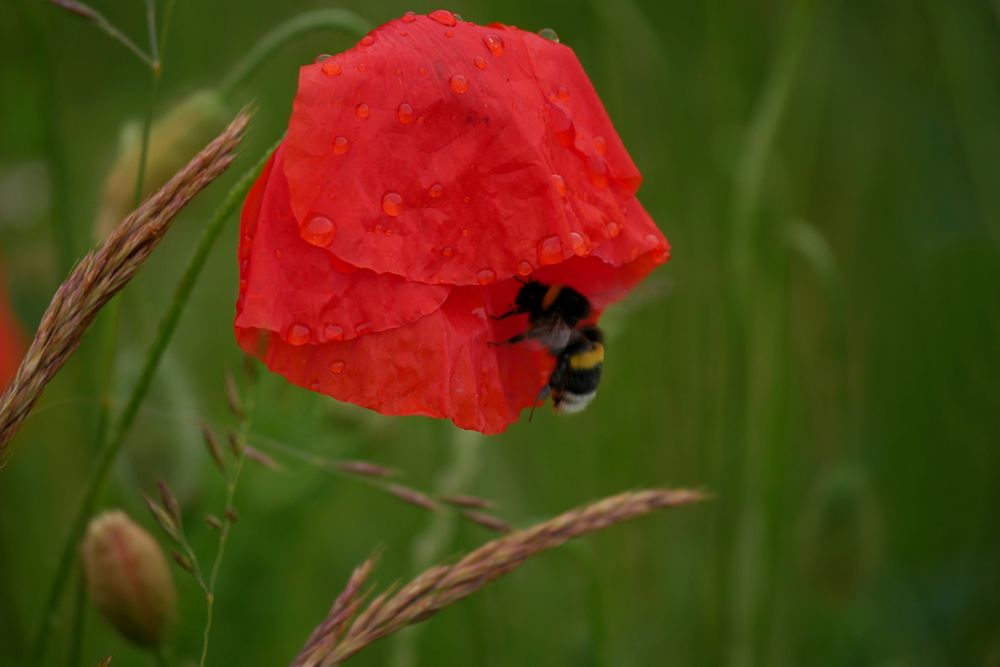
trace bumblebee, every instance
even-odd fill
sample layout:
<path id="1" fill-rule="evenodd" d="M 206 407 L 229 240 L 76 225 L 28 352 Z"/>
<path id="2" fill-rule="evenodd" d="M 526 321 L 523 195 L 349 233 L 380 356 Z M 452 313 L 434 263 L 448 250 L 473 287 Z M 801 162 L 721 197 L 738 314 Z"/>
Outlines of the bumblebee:
<path id="1" fill-rule="evenodd" d="M 572 335 L 582 321 L 586 320 L 592 313 L 592 307 L 588 299 L 581 293 L 569 286 L 557 284 L 549 285 L 530 280 L 523 283 L 515 299 L 514 307 L 510 311 L 492 318 L 498 320 L 525 313 L 529 316 L 528 330 L 503 341 L 508 344 L 514 344 L 527 338 L 536 340 L 553 354 L 558 357 L 571 341 Z"/>
<path id="2" fill-rule="evenodd" d="M 565 414 L 574 414 L 583 410 L 594 400 L 601 377 L 604 358 L 604 342 L 602 330 L 595 326 L 587 326 L 577 330 L 572 331 L 569 342 L 557 357 L 556 365 L 550 376 L 547 386 L 540 392 L 538 400 L 542 400 L 551 395 L 555 412 Z"/>

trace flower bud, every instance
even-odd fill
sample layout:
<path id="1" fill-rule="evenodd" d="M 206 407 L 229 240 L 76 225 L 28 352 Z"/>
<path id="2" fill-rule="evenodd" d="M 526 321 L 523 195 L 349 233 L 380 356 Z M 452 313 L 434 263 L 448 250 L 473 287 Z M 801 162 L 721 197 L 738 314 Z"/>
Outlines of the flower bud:
<path id="1" fill-rule="evenodd" d="M 103 513 L 90 521 L 84 541 L 82 551 L 88 588 L 95 605 L 104 617 L 125 637 L 140 646 L 151 647 L 161 644 L 174 616 L 176 593 L 166 560 L 159 546 L 150 534 L 134 522 L 122 511 L 114 510 Z"/>
<path id="2" fill-rule="evenodd" d="M 161 186 L 213 137 L 224 128 L 228 118 L 223 100 L 217 93 L 210 91 L 198 91 L 181 100 L 154 123 L 151 129 L 142 195 L 146 196 Z M 131 122 L 123 128 L 116 157 L 105 178 L 101 202 L 95 232 L 99 240 L 105 238 L 134 208 L 135 187 L 141 153 L 142 131 L 139 122 Z"/>

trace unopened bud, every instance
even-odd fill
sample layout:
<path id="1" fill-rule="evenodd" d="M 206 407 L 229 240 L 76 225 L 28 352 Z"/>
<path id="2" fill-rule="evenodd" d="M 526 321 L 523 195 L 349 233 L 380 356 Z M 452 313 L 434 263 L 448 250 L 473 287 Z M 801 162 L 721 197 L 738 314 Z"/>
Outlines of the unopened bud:
<path id="1" fill-rule="evenodd" d="M 162 642 L 175 614 L 176 593 L 164 554 L 153 537 L 121 511 L 114 510 L 101 514 L 90 521 L 82 547 L 87 585 L 95 605 L 108 622 L 130 641 L 145 647 L 159 646 Z"/>

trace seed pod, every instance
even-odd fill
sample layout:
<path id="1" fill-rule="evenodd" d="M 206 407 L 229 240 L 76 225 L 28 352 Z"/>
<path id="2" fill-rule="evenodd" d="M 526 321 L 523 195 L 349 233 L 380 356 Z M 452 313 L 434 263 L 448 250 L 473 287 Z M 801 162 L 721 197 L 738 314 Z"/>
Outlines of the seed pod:
<path id="1" fill-rule="evenodd" d="M 165 557 L 159 546 L 149 533 L 135 523 L 122 511 L 114 510 L 103 513 L 90 521 L 82 548 L 86 579 L 90 594 L 102 616 L 130 641 L 144 647 L 155 647 L 162 643 L 175 614 L 176 593 Z"/>

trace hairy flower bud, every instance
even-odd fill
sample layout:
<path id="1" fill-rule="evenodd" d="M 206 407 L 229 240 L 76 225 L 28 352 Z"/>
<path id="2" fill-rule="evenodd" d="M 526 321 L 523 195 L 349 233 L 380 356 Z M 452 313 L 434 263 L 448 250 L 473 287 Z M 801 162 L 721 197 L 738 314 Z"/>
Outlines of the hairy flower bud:
<path id="1" fill-rule="evenodd" d="M 157 646 L 161 643 L 174 616 L 176 593 L 166 560 L 159 546 L 150 534 L 134 522 L 122 511 L 114 510 L 103 513 L 90 521 L 82 548 L 88 588 L 96 606 L 103 616 L 130 641 L 145 647 Z"/>
<path id="2" fill-rule="evenodd" d="M 205 143 L 223 129 L 228 119 L 224 103 L 217 93 L 210 91 L 198 91 L 180 101 L 155 122 L 151 130 L 143 188 L 144 196 L 158 188 L 189 160 Z M 102 240 L 134 207 L 135 187 L 141 153 L 141 127 L 137 121 L 124 126 L 120 139 L 118 153 L 105 178 L 95 233 Z"/>

